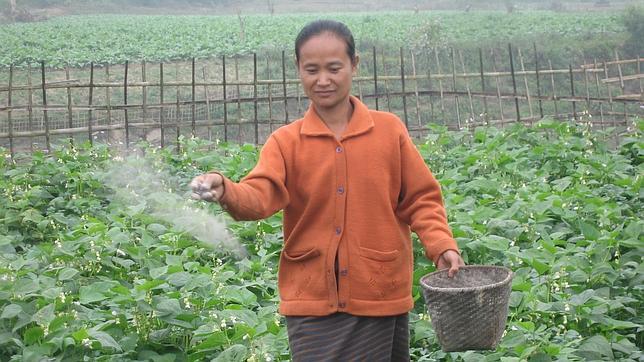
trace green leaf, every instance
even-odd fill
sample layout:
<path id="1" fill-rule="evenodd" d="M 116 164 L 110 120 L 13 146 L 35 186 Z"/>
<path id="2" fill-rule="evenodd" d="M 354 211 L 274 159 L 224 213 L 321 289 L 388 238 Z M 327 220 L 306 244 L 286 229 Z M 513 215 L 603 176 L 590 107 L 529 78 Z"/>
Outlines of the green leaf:
<path id="1" fill-rule="evenodd" d="M 102 289 L 99 289 L 93 285 L 88 286 L 82 286 L 79 291 L 80 299 L 80 303 L 84 304 L 88 304 L 100 301 L 107 299 L 107 296 L 103 295 Z"/>
<path id="2" fill-rule="evenodd" d="M 44 326 L 48 326 L 51 321 L 55 318 L 54 311 L 55 311 L 55 307 L 54 303 L 51 303 L 42 308 L 32 316 L 32 321 Z"/>
<path id="3" fill-rule="evenodd" d="M 576 354 L 588 359 L 601 359 L 602 356 L 610 357 L 612 360 L 613 356 L 611 345 L 605 337 L 601 335 L 595 335 L 583 341 Z"/>
<path id="4" fill-rule="evenodd" d="M 173 317 L 177 315 L 182 313 L 182 309 L 178 300 L 169 298 L 164 298 L 157 302 L 157 303 L 154 307 L 160 317 L 169 316 Z"/>
<path id="5" fill-rule="evenodd" d="M 589 300 L 595 295 L 595 291 L 591 289 L 587 290 L 584 290 L 582 293 L 574 295 L 570 298 L 570 304 L 574 306 L 580 306 L 584 304 Z"/>
<path id="6" fill-rule="evenodd" d="M 246 361 L 247 353 L 248 355 L 248 350 L 246 346 L 237 344 L 230 347 L 225 350 L 214 359 L 213 358 L 212 362 L 241 362 Z"/>
<path id="7" fill-rule="evenodd" d="M 0 315 L 0 319 L 10 319 L 15 317 L 22 312 L 22 308 L 20 305 L 14 304 L 8 304 L 3 310 L 2 315 Z"/>
<path id="8" fill-rule="evenodd" d="M 121 352 L 122 350 L 119 344 L 114 340 L 112 336 L 107 333 L 100 331 L 90 329 L 88 332 L 89 336 L 99 342 L 103 348 L 111 348 L 117 351 L 117 352 Z"/>
<path id="9" fill-rule="evenodd" d="M 43 328 L 39 326 L 35 326 L 30 328 L 25 331 L 23 338 L 25 344 L 28 345 L 34 344 L 44 337 L 44 330 Z"/>
<path id="10" fill-rule="evenodd" d="M 597 240 L 601 235 L 599 231 L 596 227 L 589 223 L 583 221 L 579 221 L 580 228 L 585 238 L 589 240 Z"/>

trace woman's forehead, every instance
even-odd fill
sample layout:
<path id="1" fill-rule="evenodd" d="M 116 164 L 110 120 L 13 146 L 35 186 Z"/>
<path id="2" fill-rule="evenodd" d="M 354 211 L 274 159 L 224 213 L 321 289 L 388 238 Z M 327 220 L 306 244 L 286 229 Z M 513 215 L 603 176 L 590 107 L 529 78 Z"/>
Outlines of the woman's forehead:
<path id="1" fill-rule="evenodd" d="M 318 61 L 325 58 L 325 63 L 335 60 L 339 62 L 346 62 L 349 58 L 347 51 L 347 45 L 344 40 L 334 34 L 327 32 L 325 32 L 312 37 L 302 44 L 300 51 L 300 62 L 305 63 L 308 61 Z"/>

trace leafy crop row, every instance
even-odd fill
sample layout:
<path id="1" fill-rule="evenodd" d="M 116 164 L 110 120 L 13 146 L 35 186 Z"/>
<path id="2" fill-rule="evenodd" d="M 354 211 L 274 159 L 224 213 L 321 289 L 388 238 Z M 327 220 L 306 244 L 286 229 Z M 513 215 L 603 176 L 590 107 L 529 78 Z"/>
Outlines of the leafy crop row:
<path id="1" fill-rule="evenodd" d="M 161 61 L 252 53 L 278 49 L 290 50 L 296 34 L 305 23 L 320 16 L 314 14 L 302 15 L 243 15 L 243 29 L 237 16 L 123 16 L 111 15 L 62 17 L 39 23 L 7 25 L 0 26 L 0 36 L 3 46 L 0 55 L 0 68 L 10 64 L 23 65 L 44 61 L 51 67 L 84 66 L 92 62 L 99 64 L 121 64 L 127 61 Z M 433 39 L 430 45 L 470 43 L 479 44 L 486 41 L 506 42 L 518 39 L 548 39 L 554 37 L 565 39 L 584 37 L 584 39 L 611 36 L 625 31 L 617 13 L 561 13 L 532 11 L 509 15 L 501 12 L 460 13 L 456 12 L 431 12 L 415 14 L 408 12 L 345 14 L 328 15 L 347 23 L 354 33 L 358 44 L 364 46 L 384 44 L 394 46 L 415 44 L 426 35 L 427 29 L 440 30 L 438 39 Z"/>
<path id="2" fill-rule="evenodd" d="M 3 151 L 0 165 L 0 360 L 36 361 L 48 355 L 62 360 L 147 361 L 215 360 L 220 361 L 268 361 L 288 359 L 287 337 L 282 318 L 277 313 L 276 269 L 282 241 L 280 214 L 263 221 L 230 223 L 229 229 L 249 250 L 248 258 L 238 259 L 222 248 L 211 248 L 155 216 L 144 201 L 118 199 L 99 177 L 107 168 L 127 162 L 101 146 L 61 147 L 49 154 L 37 153 L 14 164 Z M 546 120 L 530 128 L 518 125 L 506 129 L 482 128 L 472 132 L 450 132 L 437 126 L 417 146 L 442 185 L 451 226 L 468 263 L 505 265 L 515 272 L 507 332 L 496 352 L 441 353 L 416 284 L 413 291 L 417 302 L 411 318 L 413 360 L 513 361 L 588 360 L 642 360 L 642 305 L 644 284 L 642 230 L 643 122 L 636 123 L 615 150 L 606 146 L 604 134 L 592 132 L 585 126 Z M 239 180 L 257 161 L 257 148 L 247 145 L 209 144 L 199 140 L 183 140 L 181 151 L 142 146 L 143 153 L 136 160 L 166 175 L 161 186 L 181 198 L 187 197 L 186 183 L 196 174 L 216 168 Z M 433 269 L 416 244 L 415 280 Z M 193 204 L 214 214 L 223 212 L 215 205 Z"/>

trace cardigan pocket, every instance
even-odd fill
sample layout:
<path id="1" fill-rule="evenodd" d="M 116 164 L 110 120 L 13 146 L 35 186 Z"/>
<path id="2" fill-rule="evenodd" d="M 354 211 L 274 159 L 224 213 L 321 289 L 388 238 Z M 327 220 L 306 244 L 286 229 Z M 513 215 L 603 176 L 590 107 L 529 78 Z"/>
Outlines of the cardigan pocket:
<path id="1" fill-rule="evenodd" d="M 285 250 L 282 252 L 287 260 L 295 262 L 302 262 L 312 258 L 320 255 L 320 251 L 315 248 L 311 248 L 313 249 L 302 251 L 292 251 L 288 252 Z"/>
<path id="2" fill-rule="evenodd" d="M 351 297 L 357 299 L 374 301 L 381 300 L 394 300 L 406 297 L 409 293 L 410 286 L 408 280 L 410 277 L 406 275 L 408 267 L 399 250 L 381 251 L 363 247 L 359 247 L 359 256 L 358 265 L 352 268 L 352 278 Z"/>
<path id="3" fill-rule="evenodd" d="M 398 250 L 386 251 L 380 251 L 363 247 L 360 247 L 360 255 L 373 260 L 383 262 L 388 262 L 397 259 L 400 252 Z"/>
<path id="4" fill-rule="evenodd" d="M 305 250 L 299 250 L 287 251 L 285 248 L 282 252 L 283 257 L 280 264 L 278 285 L 281 299 L 286 300 L 316 300 L 325 299 L 327 290 L 325 279 L 318 276 L 324 276 L 324 258 L 320 258 L 321 252 L 316 248 Z"/>

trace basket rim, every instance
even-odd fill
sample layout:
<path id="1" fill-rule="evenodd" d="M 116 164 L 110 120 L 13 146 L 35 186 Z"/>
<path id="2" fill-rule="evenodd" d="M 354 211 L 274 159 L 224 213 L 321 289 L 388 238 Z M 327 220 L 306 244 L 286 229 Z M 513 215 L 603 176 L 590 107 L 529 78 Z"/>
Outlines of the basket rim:
<path id="1" fill-rule="evenodd" d="M 419 282 L 422 288 L 431 291 L 438 291 L 442 293 L 457 293 L 473 291 L 479 291 L 491 289 L 499 287 L 510 282 L 513 276 L 513 273 L 511 269 L 502 266 L 490 265 L 466 265 L 459 268 L 462 269 L 501 269 L 508 272 L 506 277 L 501 281 L 494 283 L 480 286 L 466 287 L 437 287 L 428 285 L 425 283 L 425 279 L 433 275 L 446 272 L 448 269 L 443 269 L 427 274 L 420 278 Z"/>

